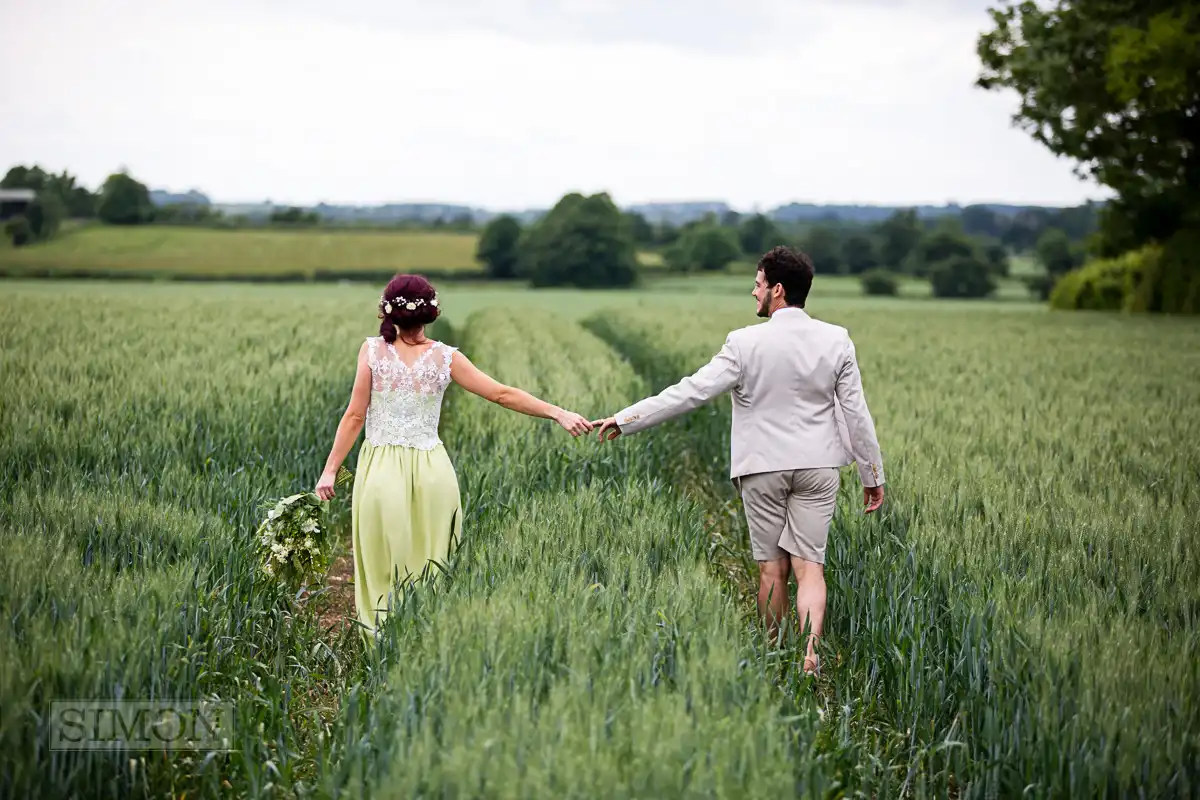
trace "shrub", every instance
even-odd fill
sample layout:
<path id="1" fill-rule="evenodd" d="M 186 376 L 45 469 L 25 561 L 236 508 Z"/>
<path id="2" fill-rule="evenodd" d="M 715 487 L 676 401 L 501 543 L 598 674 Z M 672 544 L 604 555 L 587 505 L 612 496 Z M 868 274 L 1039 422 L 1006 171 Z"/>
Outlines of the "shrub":
<path id="1" fill-rule="evenodd" d="M 1162 264 L 1167 252 L 1153 244 L 1137 250 L 1128 252 L 1115 258 L 1094 260 L 1062 276 L 1054 286 L 1049 298 L 1051 307 L 1063 310 L 1155 310 L 1147 305 L 1161 302 L 1155 287 L 1161 287 Z"/>
<path id="2" fill-rule="evenodd" d="M 929 276 L 934 296 L 941 298 L 981 298 L 989 296 L 996 289 L 996 283 L 987 263 L 973 256 L 957 255 L 933 264 Z"/>
<path id="3" fill-rule="evenodd" d="M 883 269 L 872 269 L 862 274 L 860 278 L 865 295 L 894 296 L 898 294 L 899 286 L 898 276 L 893 272 Z"/>
<path id="4" fill-rule="evenodd" d="M 28 244 L 33 238 L 33 231 L 28 219 L 23 215 L 19 215 L 12 218 L 6 223 L 4 228 L 6 236 L 11 240 L 13 246 L 19 247 Z"/>
<path id="5" fill-rule="evenodd" d="M 1131 290 L 1127 307 L 1131 310 L 1169 313 L 1194 314 L 1200 313 L 1200 231 L 1193 229 L 1184 229 L 1174 234 L 1163 246 L 1155 258 L 1146 259 L 1138 273 L 1135 285 Z"/>
<path id="6" fill-rule="evenodd" d="M 1124 307 L 1129 279 L 1129 274 L 1123 259 L 1095 261 L 1062 276 L 1054 285 L 1048 298 L 1052 308 L 1063 310 L 1085 309 L 1090 310 L 1119 310 Z"/>
<path id="7" fill-rule="evenodd" d="M 32 240 L 41 241 L 50 239 L 57 233 L 62 221 L 67 215 L 67 207 L 59 195 L 53 192 L 42 191 L 38 193 L 36 199 L 29 205 L 24 214 L 29 224 Z"/>

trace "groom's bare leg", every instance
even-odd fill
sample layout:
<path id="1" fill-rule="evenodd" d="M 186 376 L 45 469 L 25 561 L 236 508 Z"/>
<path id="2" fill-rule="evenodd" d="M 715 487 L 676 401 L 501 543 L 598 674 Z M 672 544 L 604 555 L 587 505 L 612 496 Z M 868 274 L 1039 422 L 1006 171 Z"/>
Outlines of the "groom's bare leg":
<path id="1" fill-rule="evenodd" d="M 757 602 L 759 615 L 763 618 L 772 637 L 776 636 L 779 623 L 785 615 L 787 606 L 789 566 L 789 560 L 787 556 L 775 560 L 759 562 L 760 570 L 760 583 Z"/>
<path id="2" fill-rule="evenodd" d="M 807 664 L 815 663 L 815 648 L 817 640 L 821 634 L 826 607 L 826 587 L 823 564 L 813 562 L 792 556 L 791 567 L 797 578 L 797 598 L 796 602 L 799 626 L 802 632 L 807 624 L 811 626 L 811 632 L 808 642 L 806 657 Z"/>

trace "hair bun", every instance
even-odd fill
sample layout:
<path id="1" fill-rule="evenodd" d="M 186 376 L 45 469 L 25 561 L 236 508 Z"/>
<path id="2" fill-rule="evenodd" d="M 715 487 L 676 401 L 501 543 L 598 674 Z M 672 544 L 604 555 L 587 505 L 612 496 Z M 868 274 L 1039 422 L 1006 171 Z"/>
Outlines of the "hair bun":
<path id="1" fill-rule="evenodd" d="M 439 300 L 435 289 L 422 275 L 397 275 L 389 282 L 380 298 L 378 316 L 381 320 L 380 335 L 389 343 L 394 342 L 401 333 L 419 328 L 434 322 L 440 314 Z"/>

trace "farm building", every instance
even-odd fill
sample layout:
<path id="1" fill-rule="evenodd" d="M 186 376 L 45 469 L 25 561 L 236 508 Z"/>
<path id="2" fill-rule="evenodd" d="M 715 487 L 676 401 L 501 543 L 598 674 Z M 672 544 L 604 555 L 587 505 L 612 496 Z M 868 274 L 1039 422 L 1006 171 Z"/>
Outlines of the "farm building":
<path id="1" fill-rule="evenodd" d="M 4 221 L 23 213 L 36 198 L 36 191 L 29 189 L 0 189 L 0 222 Z"/>

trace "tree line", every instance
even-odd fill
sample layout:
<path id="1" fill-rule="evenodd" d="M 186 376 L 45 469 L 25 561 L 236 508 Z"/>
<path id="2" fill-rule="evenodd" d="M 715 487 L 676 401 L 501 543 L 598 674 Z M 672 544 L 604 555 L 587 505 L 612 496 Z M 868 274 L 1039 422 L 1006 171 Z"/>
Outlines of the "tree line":
<path id="1" fill-rule="evenodd" d="M 0 189 L 27 189 L 35 192 L 35 199 L 24 211 L 7 222 L 4 231 L 16 246 L 50 239 L 66 219 L 96 220 L 113 225 L 164 224 L 227 228 L 238 228 L 261 224 L 244 215 L 227 215 L 222 210 L 198 203 L 174 203 L 155 205 L 149 187 L 124 170 L 108 176 L 98 191 L 92 192 L 68 172 L 52 173 L 39 166 L 18 165 L 9 169 L 0 182 Z M 308 228 L 330 224 L 315 210 L 291 206 L 273 209 L 264 221 L 266 225 L 287 228 Z M 426 223 L 410 222 L 399 223 L 388 227 L 470 232 L 477 228 L 470 217 L 461 215 L 448 219 L 436 219 Z"/>
<path id="2" fill-rule="evenodd" d="M 620 211 L 605 193 L 588 197 L 574 193 L 564 197 L 546 217 L 526 226 L 509 214 L 492 219 L 483 230 L 476 253 L 492 279 L 527 279 L 535 285 L 624 286 L 637 279 L 636 251 L 660 252 L 666 269 L 676 272 L 717 272 L 737 263 L 754 263 L 760 255 L 776 245 L 797 246 L 812 258 L 818 273 L 860 276 L 868 293 L 896 294 L 901 275 L 928 280 L 938 297 L 984 297 L 994 292 L 998 278 L 1008 275 L 1012 253 L 1033 251 L 1049 276 L 1062 274 L 1078 265 L 1084 257 L 1084 239 L 1094 233 L 1096 210 L 1090 205 L 1064 210 L 1031 209 L 1008 218 L 983 207 L 967 207 L 962 215 L 921 220 L 914 209 L 901 210 L 877 225 L 827 222 L 809 226 L 781 226 L 764 214 L 709 216 L 683 225 L 650 224 L 641 214 Z M 1033 275 L 1030 288 L 1046 295 L 1049 279 Z"/>
<path id="3" fill-rule="evenodd" d="M 1086 238 L 1095 234 L 1097 210 L 1092 204 L 1066 209 L 1029 208 L 1013 214 L 1001 214 L 985 206 L 968 206 L 959 214 L 922 220 L 914 209 L 899 210 L 878 224 L 837 221 L 781 224 L 761 213 L 745 215 L 731 211 L 675 226 L 664 222 L 653 225 L 641 214 L 619 210 L 606 193 L 587 197 L 575 193 L 564 196 L 552 210 L 526 227 L 513 216 L 498 216 L 484 228 L 476 255 L 495 279 L 525 278 L 539 286 L 617 287 L 635 284 L 639 273 L 638 251 L 658 252 L 666 269 L 676 272 L 715 272 L 737 263 L 752 262 L 775 245 L 795 245 L 809 253 L 821 273 L 860 276 L 867 293 L 896 294 L 900 275 L 928 280 L 938 297 L 984 297 L 995 291 L 997 279 L 1008 274 L 1010 256 L 1018 252 L 1035 251 L 1050 277 L 1032 277 L 1031 286 L 1045 297 L 1056 278 L 1082 263 Z M 64 218 L 92 218 L 111 225 L 135 225 L 152 223 L 238 226 L 237 220 L 222 220 L 219 211 L 203 204 L 154 205 L 148 187 L 124 171 L 110 175 L 94 194 L 65 171 L 56 175 L 37 167 L 16 166 L 0 180 L 0 188 L 26 188 L 35 191 L 36 200 L 6 226 L 11 239 L 18 246 L 51 237 Z M 293 207 L 275 209 L 266 224 L 289 228 L 303 228 L 323 224 L 318 211 Z M 470 218 L 404 226 L 432 230 L 472 230 Z"/>
<path id="4" fill-rule="evenodd" d="M 18 165 L 11 168 L 0 181 L 0 189 L 27 189 L 35 192 L 35 199 L 19 214 L 6 222 L 6 233 L 15 245 L 22 245 L 51 238 L 65 219 L 97 219 L 110 224 L 136 224 L 153 219 L 155 211 L 147 187 L 123 171 L 110 175 L 96 192 L 91 191 L 66 170 L 59 173 L 49 172 L 37 165 L 31 166 Z"/>

